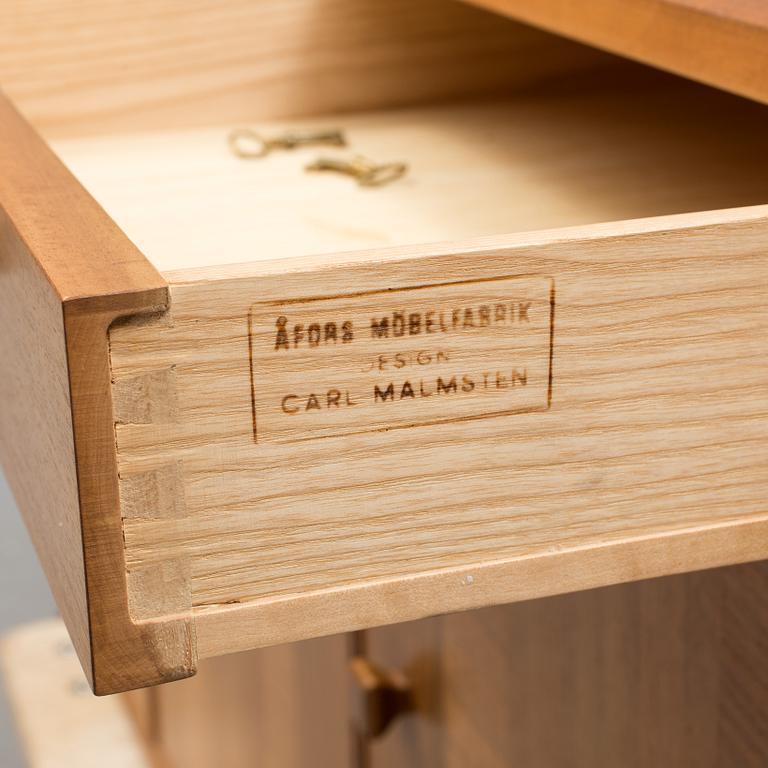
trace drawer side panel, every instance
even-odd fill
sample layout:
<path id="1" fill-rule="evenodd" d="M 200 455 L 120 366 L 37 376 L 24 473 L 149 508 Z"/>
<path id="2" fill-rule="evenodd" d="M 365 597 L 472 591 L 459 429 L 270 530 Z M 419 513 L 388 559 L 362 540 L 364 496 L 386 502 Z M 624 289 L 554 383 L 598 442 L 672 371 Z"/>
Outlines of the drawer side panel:
<path id="1" fill-rule="evenodd" d="M 141 624 L 129 616 L 120 510 L 107 334 L 109 325 L 118 318 L 136 313 L 162 311 L 168 298 L 165 282 L 5 98 L 0 95 L 0 344 L 2 372 L 0 387 L 0 454 L 88 678 L 96 693 L 105 694 L 194 674 L 194 633 L 187 616 Z"/>
<path id="2" fill-rule="evenodd" d="M 0 207 L 0 357 L 2 369 L 0 376 L 0 456 L 3 468 L 36 549 L 50 586 L 84 668 L 90 669 L 91 657 L 84 569 L 63 312 L 61 302 L 31 255 L 4 211 Z"/>

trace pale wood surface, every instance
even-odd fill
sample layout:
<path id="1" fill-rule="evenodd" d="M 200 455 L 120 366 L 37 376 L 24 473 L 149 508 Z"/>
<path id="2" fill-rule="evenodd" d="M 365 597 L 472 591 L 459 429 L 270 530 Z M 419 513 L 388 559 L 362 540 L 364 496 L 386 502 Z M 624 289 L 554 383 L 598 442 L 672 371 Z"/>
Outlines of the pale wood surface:
<path id="1" fill-rule="evenodd" d="M 4 295 L 4 357 L 2 437 L 9 478 L 32 534 L 89 680 L 98 692 L 105 693 L 190 674 L 194 667 L 194 643 L 184 619 L 143 626 L 134 624 L 129 617 L 117 475 L 106 328 L 117 318 L 142 311 L 160 311 L 168 300 L 165 282 L 3 96 L 0 100 L 0 203 L 5 245 L 0 282 Z M 32 335 L 24 320 L 34 308 Z"/>
<path id="2" fill-rule="evenodd" d="M 79 506 L 63 316 L 60 300 L 6 214 L 0 206 L 0 357 L 2 364 L 0 379 L 0 458 L 18 507 L 21 511 L 56 601 L 69 629 L 83 665 L 89 669 L 91 654 L 80 525 Z"/>
<path id="3" fill-rule="evenodd" d="M 549 408 L 554 281 L 546 275 L 483 281 L 472 281 L 400 291 L 392 290 L 291 302 L 257 302 L 248 317 L 254 440 L 258 443 L 294 443 L 298 452 L 305 441 L 475 419 L 518 412 L 544 412 Z M 339 317 L 356 329 L 357 337 L 370 334 L 371 317 L 376 318 L 378 343 L 364 339 L 362 344 L 351 338 L 345 344 L 343 326 L 326 324 Z M 286 334 L 277 350 L 278 327 Z M 471 397 L 449 397 L 455 390 Z M 317 319 L 327 322 L 313 326 Z"/>
<path id="4" fill-rule="evenodd" d="M 157 746 L 158 736 L 158 730 L 157 697 L 159 686 L 136 689 L 120 694 L 122 700 L 143 743 L 153 748 Z"/>
<path id="5" fill-rule="evenodd" d="M 520 235 L 525 230 L 762 202 L 768 190 L 762 148 L 766 119 L 763 108 L 665 79 L 626 78 L 620 66 L 607 86 L 577 77 L 527 92 L 553 74 L 605 63 L 606 58 L 457 4 L 370 2 L 206 4 L 185 15 L 172 5 L 128 6 L 111 2 L 80 7 L 43 2 L 4 6 L 0 78 L 50 135 L 145 130 L 91 140 L 63 139 L 56 146 L 155 265 L 149 263 L 4 100 L 0 106 L 0 204 L 12 265 L 2 289 L 42 307 L 35 333 L 49 333 L 42 348 L 12 348 L 11 390 L 28 395 L 2 422 L 7 454 L 43 558 L 66 590 L 65 609 L 81 657 L 99 693 L 186 676 L 194 672 L 197 626 L 203 656 L 457 609 L 765 557 L 763 441 L 765 208 Z M 446 424 L 415 417 L 413 427 L 358 435 L 254 443 L 255 388 L 264 369 L 249 349 L 248 319 L 256 305 L 398 290 L 411 299 L 416 288 L 448 308 L 444 284 L 531 277 L 554 281 L 557 300 L 551 408 L 533 413 L 447 413 Z M 303 176 L 303 153 L 249 165 L 227 155 L 225 135 L 233 120 L 318 113 L 400 104 L 468 92 L 497 91 L 503 82 L 514 91 L 501 100 L 345 117 L 358 149 L 414 165 L 407 180 L 382 190 L 359 190 L 346 178 Z M 67 493 L 54 514 L 67 533 L 54 539 L 43 497 L 60 478 Z M 47 435 L 41 428 L 39 403 L 49 396 L 60 406 Z M 4 322 L 23 338 L 23 319 L 9 302 Z M 305 365 L 290 380 L 303 387 L 317 371 Z M 44 466 L 38 489 L 29 484 L 31 466 Z M 488 346 L 456 348 L 482 361 Z M 28 445 L 12 442 L 27 428 L 37 432 Z M 29 387 L 43 361 L 51 375 Z M 156 266 L 174 283 L 169 314 L 167 287 Z M 122 323 L 121 317 L 149 312 L 155 316 Z M 76 469 L 80 509 L 71 504 Z M 216 129 L 177 129 L 219 121 Z M 166 27 L 154 13 L 182 20 Z M 340 72 L 351 79 L 338 97 Z"/>
<path id="6" fill-rule="evenodd" d="M 191 5 L 180 0 L 141 0 L 132 4 L 116 0 L 5 0 L 0 8 L 0 82 L 31 120 L 48 133 L 78 135 L 171 126 L 201 125 L 387 106 L 524 84 L 603 60 L 604 54 L 449 0 L 204 0 Z"/>
<path id="7" fill-rule="evenodd" d="M 146 300 L 162 303 L 165 283 L 157 272 L 55 155 L 48 146 L 20 115 L 8 99 L 0 96 L 0 147 L 3 173 L 0 177 L 0 202 L 6 215 L 25 242 L 40 271 L 62 301 L 74 307 L 78 301 L 101 299 L 101 307 L 109 306 L 110 297 L 120 294 L 145 294 Z"/>
<path id="8" fill-rule="evenodd" d="M 406 671 L 416 691 L 417 712 L 394 726 L 382 739 L 371 742 L 363 764 L 368 768 L 439 766 L 443 768 L 499 768 L 518 764 L 527 768 L 692 766 L 762 768 L 768 759 L 768 664 L 765 647 L 768 564 L 761 563 L 644 582 L 455 615 L 367 632 L 367 656 L 377 663 Z"/>
<path id="9" fill-rule="evenodd" d="M 588 3 L 577 3 L 570 0 L 468 0 L 468 2 L 627 57 L 764 102 L 768 101 L 768 8 L 762 0 L 634 0 L 630 3 L 619 0 L 592 0 Z"/>
<path id="10" fill-rule="evenodd" d="M 360 768 L 351 763 L 349 710 L 347 698 L 347 637 L 338 636 L 254 651 L 202 662 L 195 678 L 157 689 L 158 703 L 159 746 L 172 768 L 209 768 L 214 765 L 230 768 Z"/>
<path id="11" fill-rule="evenodd" d="M 119 697 L 97 698 L 91 694 L 65 627 L 60 620 L 49 620 L 17 628 L 4 637 L 0 646 L 0 665 L 29 768 L 101 768 L 105 765 L 116 768 L 160 768 L 160 764 L 151 764 L 130 718 Z"/>
<path id="12" fill-rule="evenodd" d="M 108 347 L 108 329 L 115 319 L 149 310 L 162 311 L 165 290 L 135 295 L 97 298 L 95 302 L 65 306 L 70 383 L 73 402 L 73 422 L 78 471 L 83 546 L 87 577 L 89 618 L 92 647 L 93 689 L 100 695 L 187 677 L 194 674 L 197 659 L 194 630 L 188 610 L 177 610 L 173 599 L 175 584 L 169 580 L 162 581 L 163 605 L 167 609 L 159 621 L 142 621 L 146 616 L 132 616 L 125 566 L 112 402 L 109 393 L 111 377 Z M 147 294 L 157 303 L 147 306 Z"/>
<path id="13" fill-rule="evenodd" d="M 429 619 L 359 633 L 349 651 L 407 679 L 413 692 L 413 711 L 395 720 L 383 736 L 364 740 L 350 764 L 344 741 L 349 714 L 344 698 L 345 679 L 350 680 L 341 636 L 202 662 L 198 678 L 155 690 L 159 702 L 160 743 L 171 767 L 206 768 L 214 762 L 226 768 L 250 765 L 328 768 L 350 765 L 359 768 L 492 768 L 520 764 L 531 768 L 688 766 L 762 768 L 768 756 L 768 666 L 764 651 L 768 564 L 760 563 L 649 581 Z"/>
<path id="14" fill-rule="evenodd" d="M 151 602 L 145 576 L 170 565 L 187 575 L 201 655 L 561 591 L 764 557 L 766 553 L 763 444 L 768 434 L 763 386 L 768 362 L 764 351 L 766 208 L 692 215 L 437 246 L 356 254 L 340 265 L 331 258 L 306 259 L 303 270 L 286 272 L 283 261 L 251 264 L 252 277 L 174 285 L 169 316 L 115 327 L 110 336 L 115 381 L 175 368 L 177 415 L 117 425 L 121 478 L 135 480 L 120 493 L 158 493 L 158 478 L 178 477 L 160 503 L 124 521 L 128 570 Z M 392 289 L 520 275 L 552 275 L 556 288 L 552 406 L 548 411 L 309 441 L 299 444 L 253 443 L 247 317 L 253 301 L 285 301 L 386 287 Z M 313 381 L 308 373 L 297 378 L 297 388 Z"/>
<path id="15" fill-rule="evenodd" d="M 565 84 L 526 90 L 502 99 L 255 125 L 269 136 L 289 127 L 337 126 L 346 130 L 351 145 L 346 155 L 358 152 L 379 161 L 407 161 L 411 167 L 406 178 L 381 189 L 363 189 L 346 176 L 306 174 L 302 167 L 319 154 L 346 154 L 321 148 L 275 153 L 261 161 L 244 161 L 231 155 L 226 143 L 228 126 L 55 141 L 55 149 L 158 269 L 179 282 L 187 280 L 183 270 L 239 262 L 355 250 L 762 203 L 768 200 L 768 165 L 763 148 L 768 121 L 766 108 L 656 73 L 618 72 L 608 78 L 571 76 Z"/>

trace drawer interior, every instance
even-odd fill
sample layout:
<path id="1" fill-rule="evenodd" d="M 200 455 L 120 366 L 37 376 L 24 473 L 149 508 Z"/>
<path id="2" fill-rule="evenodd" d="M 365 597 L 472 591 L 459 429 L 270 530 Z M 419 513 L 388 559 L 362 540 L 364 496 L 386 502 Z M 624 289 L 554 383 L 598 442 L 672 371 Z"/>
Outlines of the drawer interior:
<path id="1" fill-rule="evenodd" d="M 676 78 L 628 71 L 626 83 L 621 77 L 602 79 L 590 73 L 519 92 L 477 100 L 256 124 L 257 130 L 267 136 L 279 135 L 286 129 L 343 128 L 353 151 L 382 162 L 401 161 L 409 165 L 407 176 L 381 188 L 363 188 L 344 175 L 308 173 L 303 167 L 318 156 L 349 156 L 351 151 L 315 148 L 276 152 L 261 160 L 244 160 L 233 155 L 227 145 L 228 126 L 63 140 L 53 143 L 60 155 L 161 272 L 221 264 L 449 240 L 760 203 L 768 200 L 768 155 L 763 151 L 768 130 L 768 109 Z"/>
<path id="2" fill-rule="evenodd" d="M 15 41 L 0 58 L 6 86 L 77 176 L 157 268 L 165 273 L 261 260 L 449 240 L 760 203 L 768 199 L 768 160 L 764 151 L 768 114 L 762 106 L 629 63 L 452 0 L 284 3 L 274 0 L 253 6 L 243 3 L 205 4 L 169 25 L 163 5 L 144 19 L 114 3 L 81 18 L 63 3 L 52 34 L 65 35 L 77 21 L 83 37 L 93 38 L 86 63 L 70 34 L 44 56 L 29 45 L 36 3 L 17 10 L 7 26 Z M 226 144 L 229 131 L 243 125 L 271 137 L 289 129 L 340 128 L 350 144 L 345 150 L 319 147 L 274 152 L 260 161 L 235 158 Z M 381 188 L 367 189 L 338 174 L 310 174 L 303 168 L 318 156 L 349 157 L 357 153 L 378 162 L 406 162 L 407 177 Z"/>

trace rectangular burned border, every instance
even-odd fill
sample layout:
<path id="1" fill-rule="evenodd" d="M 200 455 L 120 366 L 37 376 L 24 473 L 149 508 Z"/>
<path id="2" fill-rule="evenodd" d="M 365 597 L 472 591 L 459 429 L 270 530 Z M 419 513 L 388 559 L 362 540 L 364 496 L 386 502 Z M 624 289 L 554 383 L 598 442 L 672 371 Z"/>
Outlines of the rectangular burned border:
<path id="1" fill-rule="evenodd" d="M 459 421 L 470 421 L 501 416 L 546 411 L 551 408 L 553 390 L 554 337 L 555 327 L 555 302 L 556 294 L 554 276 L 526 273 L 522 274 L 437 283 L 431 283 L 394 289 L 380 289 L 320 296 L 310 296 L 280 301 L 257 302 L 249 309 L 247 317 L 247 330 L 253 442 L 258 445 L 256 386 L 254 371 L 253 332 L 253 321 L 254 307 L 277 307 L 314 301 L 331 301 L 343 298 L 351 298 L 405 292 L 433 288 L 531 278 L 540 278 L 549 280 L 549 346 L 547 392 L 546 406 L 515 409 L 508 409 L 458 418 L 443 418 L 354 431 L 350 431 L 329 435 L 315 435 L 304 438 L 298 438 L 285 442 L 298 443 L 313 440 L 335 438 L 346 435 L 358 435 L 410 428 L 417 426 L 428 426 Z"/>

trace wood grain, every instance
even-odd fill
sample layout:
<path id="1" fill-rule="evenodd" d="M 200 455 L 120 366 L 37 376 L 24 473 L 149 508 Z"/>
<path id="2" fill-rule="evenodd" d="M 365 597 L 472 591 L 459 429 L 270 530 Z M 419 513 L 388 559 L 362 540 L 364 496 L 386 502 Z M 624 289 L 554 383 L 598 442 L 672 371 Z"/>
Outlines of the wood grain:
<path id="1" fill-rule="evenodd" d="M 0 20 L 0 76 L 28 113 L 54 137 L 60 152 L 148 255 L 150 263 L 4 99 L 0 101 L 1 319 L 5 336 L 0 425 L 9 475 L 93 686 L 100 694 L 187 676 L 195 670 L 197 631 L 203 656 L 471 607 L 766 557 L 764 438 L 766 208 L 520 234 L 533 229 L 763 202 L 768 194 L 762 147 L 767 115 L 761 107 L 617 66 L 606 57 L 459 4 L 336 0 L 199 5 L 181 14 L 174 5 L 39 1 L 4 5 Z M 504 409 L 504 416 L 445 406 L 445 417 L 360 420 L 380 431 L 271 430 L 280 439 L 254 442 L 254 416 L 265 371 L 249 346 L 253 307 L 328 300 L 338 311 L 358 295 L 422 295 L 447 307 L 458 299 L 447 288 L 531 278 L 554 283 L 555 325 L 550 325 L 548 409 Z M 409 178 L 366 198 L 344 178 L 310 179 L 299 173 L 301 155 L 252 166 L 227 155 L 222 124 L 279 118 L 396 105 L 498 91 L 505 85 L 504 100 L 343 117 L 359 141 L 383 156 L 402 154 L 413 166 Z M 458 350 L 490 368 L 507 348 L 481 336 Z M 306 361 L 285 380 L 302 393 L 321 369 Z M 573 73 L 605 67 L 605 82 Z M 749 53 L 752 32 L 735 40 Z M 109 132 L 96 142 L 71 136 Z"/>
<path id="2" fill-rule="evenodd" d="M 97 692 L 106 693 L 190 674 L 194 671 L 194 645 L 189 624 L 183 618 L 144 626 L 134 624 L 129 616 L 115 452 L 107 330 L 112 321 L 127 314 L 162 310 L 168 298 L 163 279 L 71 175 L 4 97 L 0 102 L 0 198 L 3 232 L 2 278 L 5 364 L 2 436 L 10 484 L 14 488 L 89 680 Z M 31 334 L 23 321 L 36 308 Z"/>
<path id="3" fill-rule="evenodd" d="M 126 574 L 123 551 L 123 533 L 114 440 L 114 418 L 109 394 L 111 379 L 108 346 L 108 329 L 116 319 L 145 310 L 161 311 L 162 305 L 147 306 L 146 295 L 129 295 L 65 305 L 70 382 L 73 404 L 73 429 L 78 467 L 82 535 L 88 592 L 94 691 L 101 695 L 183 678 L 194 674 L 197 661 L 194 630 L 189 614 L 186 584 L 167 576 L 169 565 L 163 565 L 161 578 L 152 574 L 155 584 L 160 584 L 162 616 L 147 617 L 141 609 L 131 616 L 131 609 L 143 601 L 141 581 L 138 596 L 129 594 L 130 580 Z M 164 298 L 164 291 L 153 294 L 155 301 Z"/>
<path id="4" fill-rule="evenodd" d="M 227 126 L 54 141 L 56 151 L 157 268 L 177 282 L 185 282 L 207 266 L 213 275 L 226 264 L 404 245 L 762 203 L 768 200 L 768 161 L 763 150 L 768 114 L 764 107 L 655 72 L 617 69 L 599 75 L 570 75 L 566 82 L 533 88 L 501 98 L 454 102 L 443 105 L 257 124 L 266 135 L 278 134 L 286 128 L 343 127 L 351 144 L 347 154 L 360 153 L 379 161 L 406 161 L 411 169 L 402 181 L 375 190 L 359 188 L 352 180 L 331 174 L 322 177 L 304 172 L 302 167 L 325 149 L 275 153 L 262 161 L 246 162 L 230 155 L 226 142 Z"/>
<path id="5" fill-rule="evenodd" d="M 213 764 L 229 768 L 249 768 L 256 765 L 260 768 L 358 768 L 351 761 L 349 745 L 349 715 L 346 688 L 347 643 L 344 635 L 254 651 L 202 662 L 195 678 L 158 689 L 159 746 L 169 765 L 175 768 L 210 768 Z"/>
<path id="6" fill-rule="evenodd" d="M 60 301 L 5 211 L 0 207 L 0 354 L 3 363 L 0 383 L 0 458 L 18 507 L 22 513 L 54 596 L 84 667 L 89 668 L 91 655 L 80 526 L 79 505 L 63 315 Z"/>
<path id="7" fill-rule="evenodd" d="M 175 0 L 126 2 L 90 0 L 74 4 L 65 0 L 11 0 L 0 7 L 0 82 L 29 118 L 48 134 L 77 135 L 248 121 L 382 107 L 525 85 L 565 71 L 588 67 L 606 57 L 601 53 L 452 1 L 436 0 L 231 0 L 206 0 L 191 5 Z"/>
<path id="8" fill-rule="evenodd" d="M 173 285 L 171 314 L 160 322 L 128 322 L 111 330 L 113 377 L 175 367 L 179 413 L 174 422 L 117 425 L 121 478 L 153 472 L 173 461 L 181 464 L 184 517 L 147 515 L 124 521 L 128 571 L 156 568 L 170 560 L 186 562 L 201 656 L 459 609 L 765 557 L 764 463 L 760 453 L 768 428 L 765 414 L 764 293 L 765 207 L 718 212 L 407 249 L 311 259 L 289 273 L 282 261 L 252 264 L 252 276 Z M 308 441 L 301 446 L 253 443 L 247 320 L 252 301 L 293 301 L 345 291 L 351 293 L 523 275 L 552 275 L 556 288 L 553 397 L 550 411 Z"/>
<path id="9" fill-rule="evenodd" d="M 521 276 L 509 279 L 469 281 L 411 289 L 375 291 L 301 301 L 256 302 L 248 314 L 249 361 L 252 387 L 253 435 L 255 442 L 301 443 L 312 439 L 355 435 L 524 412 L 547 411 L 551 398 L 552 339 L 554 322 L 554 281 L 546 276 Z"/>
<path id="10" fill-rule="evenodd" d="M 759 768 L 768 760 L 768 731 L 765 726 L 768 703 L 768 667 L 764 652 L 767 564 L 761 563 L 642 582 L 449 616 L 367 632 L 367 653 L 374 662 L 409 671 L 420 703 L 418 712 L 394 726 L 386 736 L 368 744 L 365 768 L 410 767 L 434 764 L 447 768 L 496 768 L 512 765 L 546 768 L 589 765 L 597 768 L 695 765 L 710 768 L 734 765 Z"/>
<path id="11" fill-rule="evenodd" d="M 768 101 L 768 10 L 761 0 L 637 0 L 629 4 L 618 0 L 592 0 L 586 5 L 563 0 L 466 0 L 473 4 L 603 49 L 763 102 Z"/>
<path id="12" fill-rule="evenodd" d="M 358 634 L 349 651 L 407 679 L 413 693 L 411 712 L 396 719 L 382 736 L 365 739 L 351 763 L 344 744 L 349 715 L 345 692 L 345 642 L 340 636 L 204 661 L 196 679 L 152 690 L 158 700 L 160 743 L 169 768 L 206 768 L 214 762 L 226 768 L 254 765 L 308 768 L 315 766 L 493 768 L 518 764 L 538 768 L 578 766 L 645 768 L 662 765 L 740 766 L 762 768 L 768 755 L 768 667 L 764 651 L 767 563 L 759 563 L 647 581 L 380 628 Z"/>

